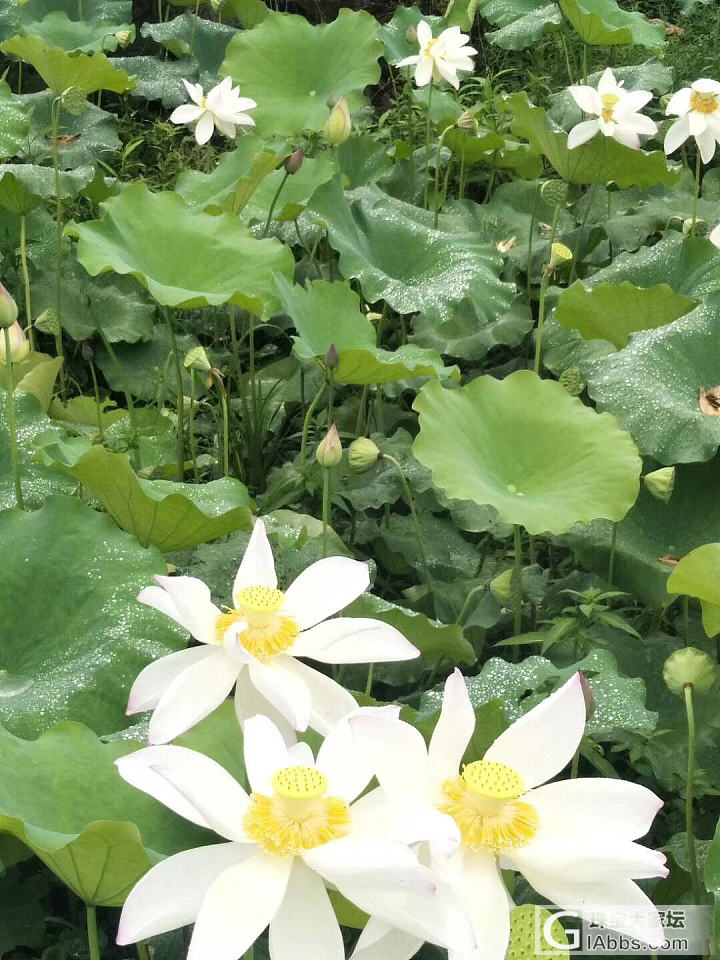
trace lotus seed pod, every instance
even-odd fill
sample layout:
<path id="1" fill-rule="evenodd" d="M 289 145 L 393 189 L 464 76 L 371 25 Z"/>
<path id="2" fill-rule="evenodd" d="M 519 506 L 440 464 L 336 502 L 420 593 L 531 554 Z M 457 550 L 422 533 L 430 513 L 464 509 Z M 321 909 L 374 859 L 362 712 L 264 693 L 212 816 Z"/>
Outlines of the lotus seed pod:
<path id="1" fill-rule="evenodd" d="M 690 686 L 696 693 L 706 693 L 713 687 L 717 678 L 717 666 L 713 659 L 706 653 L 694 647 L 684 647 L 672 653 L 665 662 L 663 669 L 663 678 L 669 690 L 679 696 L 683 695 L 685 687 Z"/>
<path id="2" fill-rule="evenodd" d="M 325 468 L 331 468 L 336 466 L 342 458 L 342 447 L 336 426 L 333 422 L 325 437 L 316 450 L 316 458 L 319 464 Z"/>
<path id="3" fill-rule="evenodd" d="M 17 305 L 13 298 L 0 281 L 0 329 L 11 328 L 17 320 L 18 314 L 18 310 Z"/>
<path id="4" fill-rule="evenodd" d="M 672 495 L 675 483 L 675 478 L 676 474 L 675 467 L 671 466 L 656 470 L 643 476 L 643 482 L 648 490 L 655 498 L 664 502 L 668 502 Z"/>
<path id="5" fill-rule="evenodd" d="M 704 219 L 696 218 L 694 221 L 693 218 L 687 218 L 683 221 L 682 228 L 683 236 L 689 236 L 693 231 L 693 223 L 694 225 L 694 234 L 703 236 L 707 234 L 707 223 Z"/>
<path id="6" fill-rule="evenodd" d="M 562 372 L 559 378 L 559 382 L 570 395 L 576 397 L 580 396 L 585 388 L 585 384 L 581 377 L 580 372 L 577 368 L 568 368 Z"/>
<path id="7" fill-rule="evenodd" d="M 80 87 L 72 86 L 62 92 L 61 98 L 62 106 L 67 112 L 73 116 L 81 116 L 89 107 L 86 94 Z"/>
<path id="8" fill-rule="evenodd" d="M 370 438 L 364 437 L 360 437 L 353 441 L 348 448 L 348 462 L 351 471 L 358 473 L 364 472 L 375 466 L 381 456 L 381 452 L 377 446 Z"/>
<path id="9" fill-rule="evenodd" d="M 128 30 L 120 30 L 115 32 L 115 38 L 118 44 L 122 48 L 128 46 L 132 39 L 132 31 Z"/>
<path id="10" fill-rule="evenodd" d="M 489 584 L 490 591 L 497 601 L 503 606 L 507 606 L 511 603 L 512 597 L 512 587 L 513 569 L 510 568 L 497 575 Z"/>
<path id="11" fill-rule="evenodd" d="M 325 136 L 329 144 L 336 146 L 340 146 L 349 139 L 351 131 L 351 118 L 346 98 L 342 96 L 333 107 L 324 128 Z"/>
<path id="12" fill-rule="evenodd" d="M 456 126 L 460 129 L 467 130 L 475 130 L 478 126 L 478 122 L 474 114 L 469 110 L 464 110 L 456 122 Z"/>
<path id="13" fill-rule="evenodd" d="M 0 336 L 0 364 L 4 365 L 7 363 L 6 340 L 5 330 L 8 331 L 7 335 L 9 339 L 10 355 L 10 361 L 13 363 L 18 363 L 25 359 L 30 351 L 30 345 L 22 329 L 17 321 L 10 328 L 4 328 Z"/>
<path id="14" fill-rule="evenodd" d="M 572 261 L 573 257 L 572 251 L 564 244 L 557 242 L 552 244 L 550 258 L 548 266 L 552 270 L 565 263 Z"/>
<path id="15" fill-rule="evenodd" d="M 56 311 L 50 307 L 44 311 L 35 319 L 34 324 L 35 328 L 46 334 L 57 335 L 61 332 L 61 324 Z"/>
<path id="16" fill-rule="evenodd" d="M 334 343 L 329 346 L 324 357 L 326 368 L 334 370 L 339 366 L 340 358 L 339 352 Z"/>
<path id="17" fill-rule="evenodd" d="M 305 154 L 303 148 L 299 148 L 295 150 L 285 159 L 284 164 L 285 171 L 290 175 L 296 174 L 301 168 L 305 158 Z"/>
<path id="18" fill-rule="evenodd" d="M 212 368 L 205 350 L 202 346 L 197 346 L 189 350 L 185 356 L 183 363 L 184 368 L 198 372 L 205 373 L 209 372 Z"/>
<path id="19" fill-rule="evenodd" d="M 554 205 L 564 204 L 567 197 L 568 188 L 566 182 L 559 180 L 548 180 L 542 184 L 540 192 L 543 199 Z"/>

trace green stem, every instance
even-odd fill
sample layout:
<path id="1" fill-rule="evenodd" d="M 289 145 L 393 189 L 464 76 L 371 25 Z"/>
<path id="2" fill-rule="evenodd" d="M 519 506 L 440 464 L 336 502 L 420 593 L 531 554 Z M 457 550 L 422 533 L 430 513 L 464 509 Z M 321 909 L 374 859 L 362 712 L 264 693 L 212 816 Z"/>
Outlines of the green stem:
<path id="1" fill-rule="evenodd" d="M 683 595 L 682 600 L 683 629 L 684 643 L 685 647 L 689 645 L 690 638 L 689 623 L 689 595 Z"/>
<path id="2" fill-rule="evenodd" d="M 576 278 L 578 259 L 580 251 L 580 247 L 584 237 L 584 232 L 593 202 L 597 184 L 592 184 L 589 189 L 586 195 L 587 202 L 585 212 L 582 219 L 573 251 L 573 257 L 568 281 L 568 285 L 572 284 Z M 607 138 L 603 138 L 603 145 L 602 149 L 603 155 L 606 148 Z"/>
<path id="3" fill-rule="evenodd" d="M 512 591 L 514 622 L 514 636 L 519 636 L 522 632 L 522 546 L 521 529 L 519 525 L 514 524 L 514 561 L 512 579 Z"/>
<path id="4" fill-rule="evenodd" d="M 194 423 L 196 404 L 195 400 L 196 388 L 195 377 L 196 379 L 196 371 L 190 367 L 190 401 L 188 431 L 188 437 L 194 477 L 195 481 L 199 483 L 199 473 L 197 465 L 197 443 L 195 435 Z"/>
<path id="5" fill-rule="evenodd" d="M 322 544 L 323 558 L 327 557 L 328 553 L 328 532 L 331 520 L 331 469 L 327 467 L 323 469 L 323 486 L 322 509 L 322 521 L 323 525 Z"/>
<path id="6" fill-rule="evenodd" d="M 272 200 L 264 227 L 262 237 L 266 237 L 277 202 L 288 178 L 289 174 L 287 170 L 286 170 Z"/>
<path id="7" fill-rule="evenodd" d="M 104 443 L 104 435 L 102 423 L 102 411 L 98 383 L 94 363 L 90 359 L 89 364 L 93 386 L 94 396 L 96 404 L 96 411 L 98 430 L 100 442 Z"/>
<path id="8" fill-rule="evenodd" d="M 151 960 L 150 951 L 147 944 L 143 941 L 138 941 L 136 948 L 139 960 Z"/>
<path id="9" fill-rule="evenodd" d="M 436 153 L 436 159 L 434 177 L 434 229 L 437 229 L 439 216 L 440 204 L 440 193 L 439 182 L 440 168 L 441 152 L 444 139 L 447 132 L 452 129 L 456 125 L 452 124 L 444 129 L 438 141 Z"/>
<path id="10" fill-rule="evenodd" d="M 409 112 L 408 117 L 408 129 L 410 152 L 410 198 L 412 203 L 415 203 L 415 172 L 414 149 L 414 110 L 412 94 L 412 88 L 409 83 L 406 88 L 407 91 Z"/>
<path id="11" fill-rule="evenodd" d="M 618 524 L 613 522 L 610 548 L 607 579 L 609 584 L 612 584 L 613 580 L 615 558 L 616 554 L 617 532 Z"/>
<path id="12" fill-rule="evenodd" d="M 700 151 L 698 149 L 696 157 L 695 172 L 695 185 L 693 198 L 692 219 L 690 232 L 690 236 L 695 236 L 696 232 L 698 202 L 700 190 L 701 166 L 702 160 Z"/>
<path id="13" fill-rule="evenodd" d="M 323 383 L 320 389 L 308 407 L 304 420 L 301 439 L 300 458 L 300 471 L 304 474 L 307 456 L 307 451 L 309 428 L 313 413 L 323 396 L 327 387 L 327 383 Z"/>
<path id="14" fill-rule="evenodd" d="M 231 347 L 233 358 L 234 369 L 236 381 L 236 387 L 239 395 L 240 391 L 241 373 L 241 366 L 239 352 L 239 347 L 237 335 L 236 316 L 236 309 L 233 304 L 228 304 L 230 333 L 231 339 Z"/>
<path id="15" fill-rule="evenodd" d="M 580 758 L 581 754 L 581 748 L 582 744 L 579 744 L 577 749 L 574 755 L 572 760 L 570 777 L 573 779 L 577 778 Z"/>
<path id="16" fill-rule="evenodd" d="M 213 376 L 218 389 L 220 397 L 223 421 L 223 476 L 226 478 L 230 476 L 229 465 L 229 416 L 227 394 L 224 385 L 220 376 Z"/>
<path id="17" fill-rule="evenodd" d="M 688 739 L 688 753 L 685 812 L 687 848 L 687 853 L 690 867 L 691 881 L 694 901 L 698 905 L 703 904 L 700 881 L 698 873 L 695 847 L 693 805 L 693 793 L 695 766 L 696 733 L 692 693 L 692 684 L 686 684 L 684 688 L 684 699 L 687 719 Z"/>
<path id="18" fill-rule="evenodd" d="M 31 350 L 34 350 L 34 330 L 32 324 L 32 317 L 29 273 L 27 255 L 26 216 L 23 214 L 20 219 L 20 245 L 21 265 L 24 283 L 26 322 L 26 333 L 28 337 Z"/>
<path id="19" fill-rule="evenodd" d="M 166 321 L 171 347 L 173 362 L 175 368 L 177 397 L 176 402 L 178 422 L 177 427 L 177 462 L 178 480 L 182 483 L 184 476 L 184 403 L 182 369 L 171 311 L 167 307 L 165 313 Z"/>
<path id="20" fill-rule="evenodd" d="M 463 138 L 461 150 L 461 158 L 459 175 L 458 196 L 459 199 L 464 199 L 465 183 L 465 168 L 466 154 L 465 147 L 466 145 L 465 138 Z"/>
<path id="21" fill-rule="evenodd" d="M 535 348 L 534 367 L 534 372 L 539 375 L 541 356 L 543 332 L 545 316 L 545 300 L 550 278 L 549 262 L 545 267 L 543 273 L 540 290 L 538 312 L 538 323 Z M 561 203 L 557 203 L 555 210 L 554 217 L 550 236 L 549 245 L 550 257 L 552 254 L 552 248 L 555 240 L 561 207 Z"/>
<path id="22" fill-rule="evenodd" d="M 583 43 L 582 65 L 583 75 L 583 84 L 587 84 L 588 70 L 588 43 Z"/>
<path id="23" fill-rule="evenodd" d="M 565 35 L 561 31 L 560 36 L 561 44 L 563 49 L 569 83 L 571 86 L 574 82 L 573 75 L 573 71 L 570 64 L 570 60 L 569 51 Z"/>
<path id="24" fill-rule="evenodd" d="M 100 960 L 100 952 L 96 912 L 96 908 L 94 905 L 86 904 L 86 917 L 87 935 L 90 960 Z"/>
<path id="25" fill-rule="evenodd" d="M 533 243 L 534 239 L 533 232 L 535 227 L 537 208 L 537 203 L 540 192 L 540 185 L 538 184 L 535 190 L 531 212 L 531 217 L 528 241 L 528 251 L 526 273 L 526 285 L 527 289 L 528 303 L 531 301 L 532 277 L 532 263 Z"/>
<path id="26" fill-rule="evenodd" d="M 423 204 L 425 209 L 428 209 L 429 181 L 429 157 L 431 130 L 432 123 L 431 116 L 431 110 L 434 84 L 434 80 L 431 78 L 429 86 L 426 129 L 424 166 L 424 200 Z"/>
<path id="27" fill-rule="evenodd" d="M 371 696 L 372 685 L 373 681 L 374 663 L 371 662 L 369 665 L 366 685 L 364 693 L 367 697 Z"/>
<path id="28" fill-rule="evenodd" d="M 51 109 L 52 146 L 55 191 L 56 199 L 56 261 L 55 308 L 60 331 L 55 337 L 57 356 L 63 359 L 62 332 L 62 249 L 63 227 L 63 210 L 60 187 L 58 142 L 61 107 L 61 100 L 58 96 L 53 102 Z M 60 368 L 60 392 L 62 400 L 66 399 L 66 376 L 63 362 Z"/>
<path id="29" fill-rule="evenodd" d="M 5 327 L 4 332 L 5 358 L 8 372 L 7 395 L 7 416 L 11 466 L 14 483 L 16 504 L 19 509 L 24 509 L 23 499 L 21 486 L 15 412 L 14 379 L 14 365 L 12 359 L 10 335 L 9 328 Z"/>

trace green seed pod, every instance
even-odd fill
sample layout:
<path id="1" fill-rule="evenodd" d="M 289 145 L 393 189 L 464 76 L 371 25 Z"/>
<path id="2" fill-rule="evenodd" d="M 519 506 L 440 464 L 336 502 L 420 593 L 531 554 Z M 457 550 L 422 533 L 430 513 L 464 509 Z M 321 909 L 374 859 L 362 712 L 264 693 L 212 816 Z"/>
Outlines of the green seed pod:
<path id="1" fill-rule="evenodd" d="M 202 346 L 197 346 L 189 350 L 185 356 L 183 363 L 183 367 L 202 373 L 208 373 L 212 368 L 205 350 Z"/>
<path id="2" fill-rule="evenodd" d="M 675 467 L 673 466 L 659 469 L 645 475 L 642 479 L 644 484 L 653 497 L 663 502 L 668 502 L 672 495 L 675 483 Z"/>
<path id="3" fill-rule="evenodd" d="M 568 368 L 562 372 L 559 378 L 559 382 L 570 395 L 576 397 L 580 396 L 585 388 L 585 384 L 581 377 L 579 370 L 575 368 Z"/>
<path id="4" fill-rule="evenodd" d="M 491 581 L 489 585 L 490 591 L 497 601 L 504 606 L 509 606 L 512 600 L 512 591 L 513 569 L 509 568 L 498 575 Z"/>
<path id="5" fill-rule="evenodd" d="M 663 678 L 670 692 L 679 696 L 683 695 L 685 686 L 691 686 L 696 693 L 706 693 L 713 687 L 717 678 L 717 666 L 713 659 L 706 653 L 694 647 L 685 647 L 673 652 L 666 660 L 663 669 Z"/>
<path id="6" fill-rule="evenodd" d="M 52 308 L 48 308 L 37 317 L 34 322 L 34 327 L 44 333 L 52 335 L 58 335 L 61 331 L 61 326 L 59 318 L 56 311 Z"/>
<path id="7" fill-rule="evenodd" d="M 89 107 L 86 94 L 80 87 L 72 86 L 63 91 L 61 98 L 61 102 L 64 109 L 73 116 L 81 116 Z"/>

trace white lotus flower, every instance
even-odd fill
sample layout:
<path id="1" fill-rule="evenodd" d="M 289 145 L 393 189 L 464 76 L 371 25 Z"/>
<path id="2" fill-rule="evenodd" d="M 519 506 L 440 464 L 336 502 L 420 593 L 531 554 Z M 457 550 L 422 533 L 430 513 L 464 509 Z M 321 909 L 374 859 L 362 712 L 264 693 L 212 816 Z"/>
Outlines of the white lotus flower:
<path id="1" fill-rule="evenodd" d="M 238 87 L 232 87 L 232 78 L 226 77 L 205 95 L 202 85 L 183 81 L 192 103 L 178 106 L 169 117 L 170 121 L 177 124 L 195 124 L 195 138 L 200 145 L 209 141 L 213 134 L 215 127 L 228 138 L 235 139 L 237 126 L 255 126 L 255 121 L 245 111 L 256 108 L 257 104 L 253 99 L 240 97 Z"/>
<path id="2" fill-rule="evenodd" d="M 346 688 L 297 659 L 304 656 L 326 664 L 364 663 L 413 659 L 420 654 L 398 630 L 378 620 L 365 618 L 328 618 L 360 596 L 369 585 L 368 565 L 347 557 L 331 557 L 316 562 L 302 572 L 284 593 L 278 590 L 274 561 L 262 519 L 257 520 L 232 588 L 232 608 L 219 609 L 211 600 L 210 590 L 201 580 L 191 577 L 156 577 L 159 586 L 145 588 L 137 600 L 161 611 L 187 629 L 201 645 L 171 654 L 152 663 L 139 674 L 130 691 L 127 713 L 154 710 L 149 727 L 149 743 L 162 743 L 172 740 L 207 716 L 235 689 L 235 703 L 239 721 L 259 713 L 268 714 L 291 741 L 293 731 L 311 727 L 323 733 L 358 705 Z"/>
<path id="3" fill-rule="evenodd" d="M 658 128 L 656 122 L 638 112 L 652 99 L 652 92 L 642 90 L 626 91 L 621 80 L 618 84 L 612 71 L 608 67 L 599 80 L 597 89 L 587 85 L 574 85 L 569 87 L 569 91 L 578 106 L 586 113 L 595 115 L 596 119 L 582 121 L 569 132 L 567 148 L 572 149 L 589 141 L 599 132 L 633 149 L 640 149 L 639 134 L 650 135 L 657 133 Z"/>
<path id="4" fill-rule="evenodd" d="M 708 235 L 708 240 L 712 243 L 720 250 L 720 223 L 712 229 Z"/>
<path id="5" fill-rule="evenodd" d="M 336 726 L 322 744 L 315 759 L 307 743 L 287 747 L 281 734 L 267 717 L 258 716 L 248 719 L 244 731 L 245 764 L 251 795 L 220 765 L 201 754 L 179 746 L 148 747 L 115 761 L 123 778 L 189 820 L 217 832 L 226 842 L 181 852 L 157 864 L 134 887 L 123 908 L 116 941 L 123 946 L 195 922 L 187 960 L 237 960 L 269 926 L 271 960 L 295 960 L 300 956 L 321 960 L 344 960 L 343 939 L 324 884 L 331 884 L 379 924 L 407 931 L 412 936 L 464 949 L 472 946 L 472 930 L 438 904 L 434 879 L 407 846 L 378 832 L 373 818 L 363 814 L 364 799 L 354 802 L 373 776 L 345 720 Z M 397 717 L 398 707 L 369 711 Z"/>
<path id="6" fill-rule="evenodd" d="M 476 720 L 462 675 L 456 670 L 446 683 L 441 714 L 428 749 L 419 731 L 405 723 L 376 715 L 356 716 L 349 721 L 373 765 L 384 796 L 398 809 L 397 828 L 408 843 L 423 839 L 423 831 L 437 836 L 436 819 L 439 812 L 453 819 L 460 845 L 453 852 L 451 835 L 442 849 L 431 843 L 432 866 L 440 883 L 451 890 L 474 924 L 477 942 L 483 945 L 482 960 L 503 960 L 508 945 L 510 901 L 500 873 L 500 865 L 520 871 L 539 894 L 563 908 L 575 909 L 587 916 L 607 906 L 626 907 L 620 932 L 657 946 L 664 938 L 657 910 L 633 880 L 667 875 L 664 856 L 633 842 L 646 833 L 662 803 L 649 789 L 617 779 L 585 778 L 546 783 L 569 763 L 581 741 L 587 715 L 579 674 L 513 724 L 497 738 L 482 759 L 460 769 Z M 412 940 L 396 935 L 396 946 L 413 947 Z M 385 960 L 396 955 L 388 948 Z"/>
<path id="7" fill-rule="evenodd" d="M 670 99 L 666 108 L 666 115 L 679 117 L 668 129 L 665 137 L 664 148 L 666 154 L 671 154 L 691 136 L 694 137 L 703 162 L 707 164 L 713 158 L 717 142 L 720 142 L 720 82 L 703 78 L 694 82 L 690 87 L 679 90 Z"/>
<path id="8" fill-rule="evenodd" d="M 461 32 L 460 28 L 456 26 L 443 30 L 437 38 L 433 38 L 431 26 L 425 21 L 420 21 L 417 26 L 417 37 L 420 48 L 419 54 L 407 57 L 396 64 L 397 67 L 415 65 L 415 82 L 418 87 L 428 85 L 432 80 L 437 81 L 442 77 L 456 89 L 459 88 L 458 71 L 473 71 L 474 67 L 472 56 L 477 55 L 477 50 L 467 45 L 470 38 Z"/>

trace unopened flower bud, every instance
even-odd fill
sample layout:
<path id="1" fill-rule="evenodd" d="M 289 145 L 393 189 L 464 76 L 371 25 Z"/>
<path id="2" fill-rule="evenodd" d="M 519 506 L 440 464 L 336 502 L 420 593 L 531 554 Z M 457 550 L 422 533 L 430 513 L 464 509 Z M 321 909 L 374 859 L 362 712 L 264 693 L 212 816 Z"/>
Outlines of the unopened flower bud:
<path id="1" fill-rule="evenodd" d="M 413 24 L 411 24 L 407 27 L 405 36 L 407 41 L 412 44 L 417 43 L 417 27 Z"/>
<path id="2" fill-rule="evenodd" d="M 366 471 L 373 467 L 378 461 L 381 455 L 380 451 L 376 444 L 369 438 L 365 437 L 360 437 L 353 441 L 348 448 L 348 462 L 350 470 L 357 473 L 361 473 Z"/>
<path id="3" fill-rule="evenodd" d="M 331 468 L 336 466 L 342 458 L 342 447 L 336 426 L 333 422 L 325 437 L 316 450 L 316 458 L 319 464 L 325 468 Z"/>
<path id="4" fill-rule="evenodd" d="M 48 308 L 37 317 L 34 322 L 34 327 L 43 333 L 54 335 L 60 334 L 61 326 L 59 318 L 56 311 L 52 308 Z"/>
<path id="5" fill-rule="evenodd" d="M 325 124 L 324 131 L 328 143 L 334 146 L 340 146 L 349 139 L 351 131 L 351 118 L 346 98 L 342 96 L 333 107 Z"/>
<path id="6" fill-rule="evenodd" d="M 119 30 L 115 32 L 115 38 L 118 44 L 121 48 L 125 48 L 131 42 L 132 36 L 132 32 L 129 30 Z"/>
<path id="7" fill-rule="evenodd" d="M 478 126 L 478 122 L 474 114 L 469 110 L 464 110 L 456 122 L 456 126 L 460 129 L 467 130 L 475 130 Z"/>
<path id="8" fill-rule="evenodd" d="M 339 366 L 340 358 L 339 352 L 333 342 L 327 350 L 324 359 L 326 368 L 335 370 Z"/>
<path id="9" fill-rule="evenodd" d="M 79 87 L 75 86 L 71 86 L 64 90 L 61 96 L 62 107 L 73 116 L 80 116 L 87 110 L 89 106 L 86 93 Z"/>
<path id="10" fill-rule="evenodd" d="M 196 346 L 188 351 L 185 356 L 183 363 L 184 369 L 190 369 L 197 372 L 206 373 L 210 371 L 212 367 L 205 350 L 202 346 Z"/>
<path id="11" fill-rule="evenodd" d="M 512 585 L 513 569 L 509 568 L 493 578 L 489 585 L 490 591 L 495 598 L 501 605 L 506 606 L 510 603 L 512 595 L 511 591 Z"/>
<path id="12" fill-rule="evenodd" d="M 583 671 L 578 671 L 581 689 L 585 703 L 586 715 L 586 720 L 590 719 L 594 713 L 596 705 L 595 698 Z"/>
<path id="13" fill-rule="evenodd" d="M 17 321 L 9 328 L 4 328 L 0 337 L 0 364 L 5 365 L 8 361 L 6 349 L 6 338 L 5 329 L 9 338 L 10 356 L 11 363 L 18 363 L 25 359 L 30 351 L 30 345 L 22 329 Z"/>
<path id="14" fill-rule="evenodd" d="M 572 261 L 573 257 L 572 251 L 564 244 L 557 242 L 552 244 L 550 259 L 548 265 L 548 269 L 552 271 L 561 265 L 567 262 Z"/>
<path id="15" fill-rule="evenodd" d="M 302 166 L 306 154 L 302 148 L 298 148 L 291 153 L 284 161 L 284 167 L 287 174 L 292 175 L 296 174 Z"/>
<path id="16" fill-rule="evenodd" d="M 585 383 L 582 379 L 580 372 L 577 368 L 567 368 L 559 376 L 558 381 L 570 395 L 576 397 L 580 396 L 585 388 Z"/>
<path id="17" fill-rule="evenodd" d="M 94 351 L 89 341 L 83 341 L 81 348 L 81 353 L 82 357 L 85 362 L 89 362 L 93 361 L 94 357 Z"/>
<path id="18" fill-rule="evenodd" d="M 672 495 L 675 483 L 675 467 L 671 466 L 658 469 L 643 476 L 643 482 L 648 490 L 655 498 L 664 502 L 668 502 Z"/>
<path id="19" fill-rule="evenodd" d="M 685 687 L 690 686 L 696 693 L 706 693 L 713 687 L 717 678 L 717 667 L 713 659 L 706 653 L 694 647 L 685 647 L 673 652 L 666 660 L 663 669 L 663 678 L 669 691 L 679 696 L 683 695 Z"/>
<path id="20" fill-rule="evenodd" d="M 11 328 L 16 321 L 18 316 L 18 310 L 17 305 L 13 298 L 0 281 L 0 329 Z"/>

